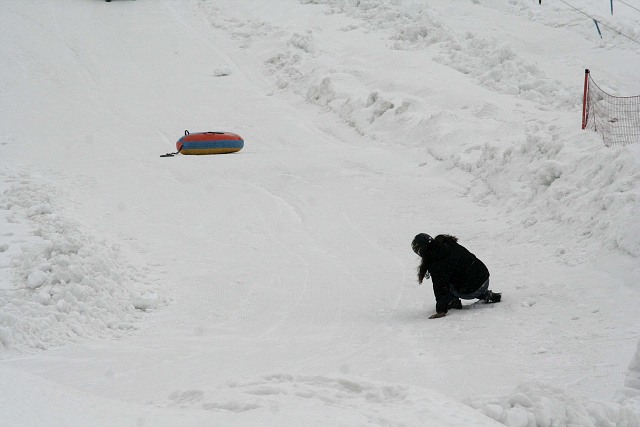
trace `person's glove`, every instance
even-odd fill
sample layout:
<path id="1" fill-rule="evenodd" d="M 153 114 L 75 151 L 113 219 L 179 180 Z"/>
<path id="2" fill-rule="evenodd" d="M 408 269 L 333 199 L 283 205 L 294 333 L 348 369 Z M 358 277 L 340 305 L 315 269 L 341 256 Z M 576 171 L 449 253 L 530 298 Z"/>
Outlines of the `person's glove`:
<path id="1" fill-rule="evenodd" d="M 429 319 L 433 319 L 440 318 L 446 316 L 446 313 L 444 312 L 437 312 L 429 317 Z"/>

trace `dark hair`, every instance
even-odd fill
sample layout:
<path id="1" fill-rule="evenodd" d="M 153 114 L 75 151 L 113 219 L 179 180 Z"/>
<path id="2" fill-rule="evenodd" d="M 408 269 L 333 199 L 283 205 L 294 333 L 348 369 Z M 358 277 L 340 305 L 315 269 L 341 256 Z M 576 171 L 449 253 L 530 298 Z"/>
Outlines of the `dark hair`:
<path id="1" fill-rule="evenodd" d="M 418 268 L 418 279 L 419 283 L 423 283 L 422 282 L 425 277 L 428 279 L 430 278 L 430 275 L 425 262 L 424 258 L 423 258 Z"/>

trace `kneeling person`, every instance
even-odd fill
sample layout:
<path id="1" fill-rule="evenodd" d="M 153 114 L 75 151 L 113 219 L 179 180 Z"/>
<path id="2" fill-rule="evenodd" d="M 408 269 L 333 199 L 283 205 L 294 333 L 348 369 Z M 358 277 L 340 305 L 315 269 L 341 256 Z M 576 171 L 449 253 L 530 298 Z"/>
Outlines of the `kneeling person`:
<path id="1" fill-rule="evenodd" d="M 457 243 L 458 238 L 448 235 L 439 235 L 433 238 L 427 234 L 419 233 L 412 242 L 412 250 L 421 257 L 421 263 L 418 269 L 418 280 L 421 284 L 423 279 L 431 277 L 436 301 L 436 312 L 430 319 L 444 317 L 450 308 L 461 309 L 462 305 L 460 299 L 478 299 L 489 303 L 500 302 L 502 294 L 489 290 L 489 271 L 483 262 L 461 245 Z"/>

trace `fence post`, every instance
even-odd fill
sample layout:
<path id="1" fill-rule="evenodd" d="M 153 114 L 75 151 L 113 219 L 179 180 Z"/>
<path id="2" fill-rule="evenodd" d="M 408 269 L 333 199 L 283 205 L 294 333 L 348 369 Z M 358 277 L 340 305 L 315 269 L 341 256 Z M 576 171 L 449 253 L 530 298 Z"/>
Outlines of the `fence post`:
<path id="1" fill-rule="evenodd" d="M 583 131 L 586 128 L 588 116 L 587 118 L 587 99 L 588 87 L 589 69 L 585 69 L 584 87 L 583 100 L 582 122 L 582 127 Z"/>

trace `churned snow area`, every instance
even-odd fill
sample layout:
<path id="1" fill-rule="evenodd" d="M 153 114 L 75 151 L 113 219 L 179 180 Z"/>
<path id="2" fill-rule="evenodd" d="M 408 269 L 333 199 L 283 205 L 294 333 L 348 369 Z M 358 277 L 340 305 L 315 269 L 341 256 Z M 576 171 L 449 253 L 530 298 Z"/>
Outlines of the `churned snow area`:
<path id="1" fill-rule="evenodd" d="M 0 20 L 0 426 L 543 426 L 640 426 L 640 144 L 605 147 L 599 134 L 581 129 L 584 68 L 608 94 L 640 96 L 640 11 L 629 2 L 595 0 L 370 0 L 24 0 L 5 3 Z M 504 293 L 499 305 L 465 301 L 463 309 L 429 321 L 436 305 L 429 280 L 419 287 L 410 241 L 418 233 L 453 234 L 490 267 L 492 290 Z M 231 131 L 244 137 L 245 148 L 236 154 L 162 157 L 186 131 Z M 591 18 L 599 19 L 602 38 Z"/>

